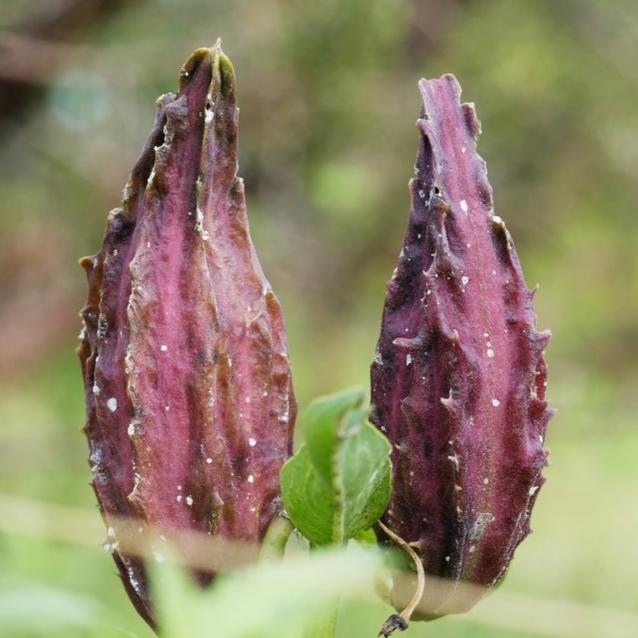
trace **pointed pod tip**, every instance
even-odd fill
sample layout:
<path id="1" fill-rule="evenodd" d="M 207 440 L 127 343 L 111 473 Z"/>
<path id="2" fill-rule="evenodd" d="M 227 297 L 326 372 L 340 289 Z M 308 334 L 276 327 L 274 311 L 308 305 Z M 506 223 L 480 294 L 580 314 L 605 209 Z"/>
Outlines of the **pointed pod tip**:
<path id="1" fill-rule="evenodd" d="M 199 47 L 193 51 L 184 63 L 180 71 L 180 91 L 184 89 L 199 66 L 203 64 L 209 65 L 214 68 L 218 66 L 220 58 L 224 55 L 221 48 L 221 38 L 218 38 L 214 46 L 206 47 Z"/>
<path id="2" fill-rule="evenodd" d="M 235 78 L 235 71 L 232 63 L 228 56 L 223 52 L 221 38 L 218 38 L 214 46 L 208 47 L 201 47 L 195 50 L 184 63 L 180 71 L 180 91 L 185 89 L 198 67 L 203 64 L 209 64 L 212 68 L 211 93 L 217 93 L 216 88 L 219 87 L 221 93 L 226 94 L 231 93 L 234 88 Z"/>
<path id="3" fill-rule="evenodd" d="M 234 80 L 234 68 L 232 63 L 226 54 L 220 49 L 218 55 L 220 71 L 223 80 Z"/>
<path id="4" fill-rule="evenodd" d="M 184 63 L 181 70 L 181 75 L 186 79 L 190 76 L 195 68 L 205 60 L 208 59 L 212 60 L 216 51 L 214 47 L 199 47 L 193 51 Z"/>
<path id="5" fill-rule="evenodd" d="M 94 269 L 96 265 L 96 256 L 84 256 L 79 259 L 78 263 L 87 273 L 91 273 Z"/>
<path id="6" fill-rule="evenodd" d="M 450 88 L 452 92 L 456 97 L 459 104 L 462 91 L 459 81 L 453 73 L 446 73 L 437 78 L 430 78 L 432 79 L 423 78 L 417 83 L 424 99 L 427 100 L 429 93 L 438 85 L 442 87 L 446 85 Z"/>
<path id="7" fill-rule="evenodd" d="M 445 82 L 457 87 L 460 95 L 461 89 L 460 84 L 456 76 L 452 73 L 445 73 L 438 78 L 421 78 L 418 82 L 419 87 L 423 88 L 432 83 L 441 82 Z"/>

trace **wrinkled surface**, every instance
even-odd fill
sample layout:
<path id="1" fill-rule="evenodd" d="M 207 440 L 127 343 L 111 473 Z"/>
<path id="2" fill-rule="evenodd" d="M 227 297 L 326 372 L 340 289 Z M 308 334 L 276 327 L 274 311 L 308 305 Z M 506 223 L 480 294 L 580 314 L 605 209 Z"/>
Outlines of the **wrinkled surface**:
<path id="1" fill-rule="evenodd" d="M 109 515 L 138 519 L 141 524 L 177 530 L 192 530 L 227 538 L 256 542 L 262 539 L 271 520 L 280 511 L 279 468 L 289 455 L 296 408 L 292 388 L 285 330 L 279 305 L 261 269 L 249 235 L 243 183 L 237 175 L 238 114 L 232 65 L 218 47 L 197 50 L 182 68 L 179 92 L 160 97 L 154 128 L 126 186 L 122 206 L 109 213 L 102 249 L 96 256 L 80 260 L 88 275 L 89 297 L 82 314 L 85 326 L 79 350 L 86 392 L 87 418 L 86 426 L 94 488 L 109 530 L 107 540 L 130 598 L 146 621 L 154 623 L 143 561 L 118 552 L 117 529 L 109 525 Z M 213 575 L 197 573 L 199 581 L 205 585 Z"/>
<path id="2" fill-rule="evenodd" d="M 455 585 L 464 580 L 488 589 L 501 580 L 517 546 L 529 532 L 530 512 L 544 479 L 540 474 L 549 456 L 543 445 L 550 412 L 545 401 L 546 367 L 542 356 L 550 333 L 536 331 L 532 292 L 527 289 L 512 241 L 503 221 L 495 214 L 484 162 L 475 150 L 480 128 L 473 105 L 460 103 L 460 85 L 452 75 L 419 82 L 424 108 L 418 123 L 421 140 L 414 178 L 411 182 L 412 208 L 400 261 L 387 288 L 381 332 L 371 372 L 373 421 L 393 443 L 393 495 L 382 519 L 389 528 L 417 549 L 427 574 L 449 579 L 449 587 L 426 588 L 418 610 L 424 617 L 462 611 L 476 602 L 476 595 L 465 596 Z M 394 601 L 400 606 L 413 591 L 394 591 Z"/>

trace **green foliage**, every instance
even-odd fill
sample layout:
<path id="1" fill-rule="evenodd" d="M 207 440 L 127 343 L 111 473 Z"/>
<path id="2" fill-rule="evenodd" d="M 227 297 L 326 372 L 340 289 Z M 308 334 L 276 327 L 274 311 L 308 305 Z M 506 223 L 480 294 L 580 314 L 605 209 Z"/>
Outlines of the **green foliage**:
<path id="1" fill-rule="evenodd" d="M 141 638 L 142 634 L 135 636 L 126 630 L 114 626 L 114 619 L 112 611 L 95 597 L 84 593 L 74 592 L 31 582 L 12 582 L 0 585 L 0 638 L 17 638 L 37 636 L 46 636 L 50 638 L 124 638 L 128 637 Z"/>
<path id="2" fill-rule="evenodd" d="M 3 585 L 0 591 L 0 617 L 2 621 L 0 628 L 0 636 L 9 638 L 27 632 L 62 631 L 88 629 L 104 616 L 104 610 L 96 601 L 85 595 L 65 591 L 45 586 L 40 586 L 33 583 L 12 584 Z M 32 613 L 35 608 L 39 613 Z"/>
<path id="3" fill-rule="evenodd" d="M 384 437 L 367 422 L 367 410 L 364 406 L 364 391 L 356 389 L 337 393 L 315 401 L 308 409 L 302 423 L 306 441 L 294 457 L 286 462 L 281 472 L 282 495 L 286 509 L 295 526 L 315 545 L 343 543 L 368 529 L 379 519 L 387 504 L 390 494 L 391 482 L 390 445 Z"/>
<path id="4" fill-rule="evenodd" d="M 210 590 L 202 591 L 194 585 L 187 575 L 168 563 L 157 564 L 153 580 L 159 607 L 162 638 L 191 638 L 195 636 L 219 636 L 225 638 L 277 638 L 298 637 L 310 620 L 323 617 L 335 596 L 351 599 L 359 598 L 381 566 L 381 557 L 377 552 L 356 547 L 336 548 L 297 556 L 278 563 L 264 562 L 221 578 Z"/>

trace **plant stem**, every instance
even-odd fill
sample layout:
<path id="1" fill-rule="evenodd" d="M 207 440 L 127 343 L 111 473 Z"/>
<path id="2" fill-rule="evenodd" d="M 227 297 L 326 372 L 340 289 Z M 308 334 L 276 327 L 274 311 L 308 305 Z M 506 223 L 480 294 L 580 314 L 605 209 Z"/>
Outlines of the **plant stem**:
<path id="1" fill-rule="evenodd" d="M 408 626 L 409 621 L 416 607 L 420 601 L 423 595 L 425 584 L 425 575 L 423 565 L 420 558 L 409 544 L 391 530 L 381 521 L 377 523 L 386 535 L 387 535 L 409 555 L 415 566 L 417 573 L 417 588 L 411 600 L 405 609 L 398 614 L 392 614 L 384 624 L 379 632 L 379 636 L 389 637 L 396 630 L 404 631 Z"/>
<path id="2" fill-rule="evenodd" d="M 282 558 L 284 554 L 286 545 L 289 537 L 294 528 L 290 520 L 282 514 L 273 519 L 267 531 L 262 544 L 259 555 L 259 560 L 270 560 Z"/>

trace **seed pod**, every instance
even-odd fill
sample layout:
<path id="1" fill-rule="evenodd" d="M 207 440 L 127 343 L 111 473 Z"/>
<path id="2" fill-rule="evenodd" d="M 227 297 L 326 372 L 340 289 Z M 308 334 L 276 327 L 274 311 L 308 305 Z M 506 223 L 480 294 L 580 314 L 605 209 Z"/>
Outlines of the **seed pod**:
<path id="1" fill-rule="evenodd" d="M 249 235 L 243 183 L 237 175 L 238 114 L 233 66 L 218 46 L 195 51 L 182 68 L 178 94 L 160 97 L 154 128 L 126 186 L 122 206 L 109 213 L 102 251 L 81 261 L 89 277 L 89 299 L 82 313 L 85 325 L 79 350 L 86 392 L 88 438 L 93 484 L 106 523 L 113 516 L 136 519 L 145 526 L 198 532 L 257 543 L 280 508 L 279 468 L 290 453 L 296 405 L 293 395 L 285 331 L 280 306 L 264 276 Z M 147 622 L 154 624 L 143 561 L 118 550 L 118 530 L 109 527 L 109 544 L 130 598 Z M 196 573 L 202 585 L 211 581 L 212 574 Z"/>
<path id="2" fill-rule="evenodd" d="M 460 85 L 451 74 L 438 79 L 419 82 L 424 106 L 418 126 L 422 137 L 414 177 L 411 181 L 412 208 L 400 261 L 387 288 L 381 331 L 371 372 L 373 421 L 393 443 L 393 491 L 390 504 L 382 519 L 387 527 L 417 550 L 427 575 L 448 579 L 445 584 L 427 583 L 417 611 L 427 617 L 463 611 L 471 606 L 484 591 L 495 586 L 505 574 L 516 547 L 529 532 L 530 513 L 544 478 L 540 475 L 549 455 L 543 447 L 547 424 L 552 413 L 545 402 L 546 368 L 542 353 L 551 335 L 536 331 L 532 292 L 527 289 L 514 245 L 502 219 L 495 214 L 484 162 L 475 149 L 481 127 L 472 104 L 460 104 Z M 393 600 L 400 606 L 410 592 L 396 592 Z M 456 586 L 461 581 L 480 586 L 469 589 Z M 379 529 L 379 537 L 387 542 L 387 536 Z"/>

